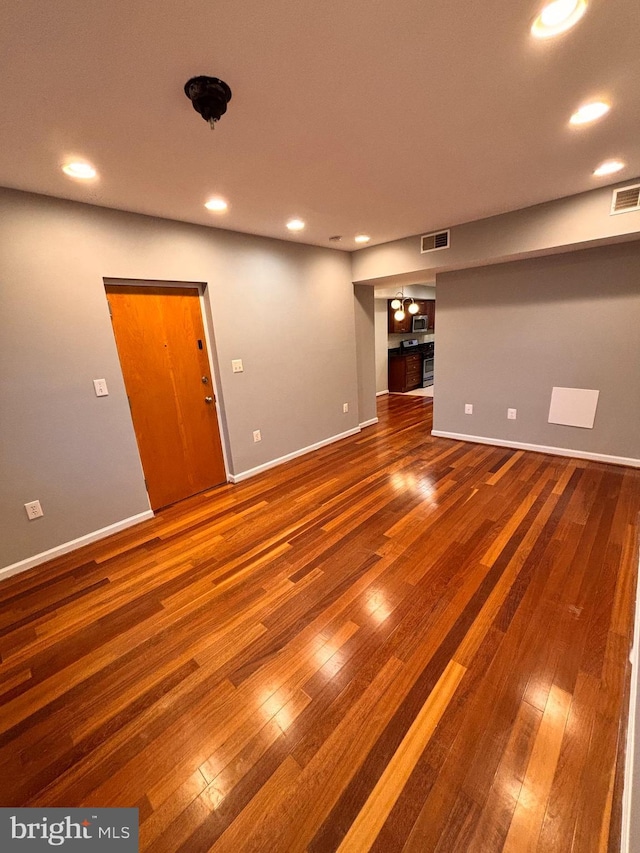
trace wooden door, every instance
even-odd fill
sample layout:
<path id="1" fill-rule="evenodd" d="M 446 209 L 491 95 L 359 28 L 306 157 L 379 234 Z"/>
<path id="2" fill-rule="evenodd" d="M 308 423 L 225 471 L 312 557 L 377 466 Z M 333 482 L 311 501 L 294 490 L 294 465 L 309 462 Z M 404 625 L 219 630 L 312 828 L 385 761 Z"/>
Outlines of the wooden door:
<path id="1" fill-rule="evenodd" d="M 226 481 L 226 477 L 198 289 L 185 287 L 106 285 L 114 332 L 151 505 L 155 510 Z"/>

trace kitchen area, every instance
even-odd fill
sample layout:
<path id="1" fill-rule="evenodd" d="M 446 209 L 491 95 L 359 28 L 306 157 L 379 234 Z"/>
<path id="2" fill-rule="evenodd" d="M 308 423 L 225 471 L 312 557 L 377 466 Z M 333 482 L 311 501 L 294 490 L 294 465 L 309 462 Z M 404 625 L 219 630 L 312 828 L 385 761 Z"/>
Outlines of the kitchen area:
<path id="1" fill-rule="evenodd" d="M 386 286 L 376 287 L 375 300 L 376 369 L 376 394 L 402 393 L 414 396 L 432 397 L 434 388 L 435 330 L 435 287 L 427 285 L 410 285 L 400 289 Z"/>

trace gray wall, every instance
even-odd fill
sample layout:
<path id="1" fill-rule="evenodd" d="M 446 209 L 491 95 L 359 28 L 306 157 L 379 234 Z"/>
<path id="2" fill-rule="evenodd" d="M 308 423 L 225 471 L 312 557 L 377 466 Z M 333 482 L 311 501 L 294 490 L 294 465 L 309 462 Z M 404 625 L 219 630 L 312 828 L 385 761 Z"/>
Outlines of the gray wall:
<path id="1" fill-rule="evenodd" d="M 437 340 L 435 370 L 434 430 L 535 444 L 636 459 L 640 458 L 640 381 L 640 242 L 635 242 L 437 275 Z M 585 429 L 547 423 L 552 386 L 585 388 L 601 390 L 594 429 Z M 505 417 L 508 406 L 519 410 L 516 422 Z M 474 403 L 474 415 L 464 415 L 464 403 Z"/>
<path id="2" fill-rule="evenodd" d="M 349 255 L 339 252 L 161 220 L 2 189 L 0 193 L 0 446 L 2 469 L 0 484 L 0 566 L 9 565 L 149 509 L 105 297 L 103 278 L 205 282 L 220 369 L 218 377 L 228 434 L 231 473 L 237 474 L 352 429 L 359 424 L 353 294 Z M 46 516 L 29 523 L 22 504 L 39 498 Z M 91 379 L 105 377 L 111 395 L 96 399 Z M 243 358 L 245 373 L 232 375 L 231 358 Z M 254 445 L 251 431 L 260 428 L 263 442 Z M 342 414 L 342 402 L 350 402 L 349 414 Z"/>
<path id="3" fill-rule="evenodd" d="M 374 307 L 374 291 L 372 287 L 367 285 L 354 285 L 356 345 L 358 378 L 358 396 L 359 418 L 360 423 L 365 423 L 377 417 L 375 378 L 375 330 Z"/>
<path id="4" fill-rule="evenodd" d="M 388 341 L 388 319 L 387 298 L 375 298 L 375 359 L 376 381 L 376 393 L 382 393 L 388 390 L 388 350 L 389 346 Z"/>
<path id="5" fill-rule="evenodd" d="M 584 249 L 591 244 L 640 238 L 640 211 L 610 216 L 613 187 L 608 185 L 589 192 L 488 218 L 451 227 L 450 249 L 421 254 L 419 235 L 356 251 L 353 256 L 353 280 L 359 282 L 387 281 L 393 284 L 427 281 L 437 271 L 476 267 L 505 260 L 566 251 L 573 245 Z M 624 186 L 638 183 L 640 179 L 630 179 L 615 185 Z M 442 223 L 441 227 L 446 230 L 452 223 Z"/>

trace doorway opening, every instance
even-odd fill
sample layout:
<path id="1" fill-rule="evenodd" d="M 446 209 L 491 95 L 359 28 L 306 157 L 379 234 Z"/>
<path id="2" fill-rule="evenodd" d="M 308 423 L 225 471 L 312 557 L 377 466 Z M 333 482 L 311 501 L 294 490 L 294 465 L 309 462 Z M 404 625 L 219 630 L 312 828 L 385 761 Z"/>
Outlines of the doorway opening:
<path id="1" fill-rule="evenodd" d="M 375 338 L 376 394 L 399 393 L 408 396 L 434 397 L 434 367 L 436 355 L 435 338 L 436 289 L 434 284 L 409 285 L 379 284 L 374 286 L 375 300 Z M 391 303 L 400 290 L 404 294 L 403 320 L 396 320 Z M 409 303 L 415 303 L 413 315 L 408 309 Z"/>

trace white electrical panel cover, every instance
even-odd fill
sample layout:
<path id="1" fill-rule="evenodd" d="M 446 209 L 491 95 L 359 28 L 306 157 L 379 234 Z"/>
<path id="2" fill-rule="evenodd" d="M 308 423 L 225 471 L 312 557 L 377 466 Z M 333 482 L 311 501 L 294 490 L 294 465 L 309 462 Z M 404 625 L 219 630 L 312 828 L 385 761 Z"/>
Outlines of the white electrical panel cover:
<path id="1" fill-rule="evenodd" d="M 599 394 L 599 390 L 595 390 L 575 388 L 553 387 L 552 391 L 548 422 L 558 424 L 591 429 L 594 423 Z"/>

